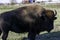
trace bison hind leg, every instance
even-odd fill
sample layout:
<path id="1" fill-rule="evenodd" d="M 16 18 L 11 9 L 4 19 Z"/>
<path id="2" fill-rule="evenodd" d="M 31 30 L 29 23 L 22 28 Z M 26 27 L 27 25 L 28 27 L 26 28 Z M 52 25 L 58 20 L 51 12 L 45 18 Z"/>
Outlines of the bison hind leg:
<path id="1" fill-rule="evenodd" d="M 2 36 L 2 40 L 7 40 L 8 35 L 9 31 L 9 29 L 10 29 L 8 24 L 5 23 L 2 27 L 2 34 L 3 32 Z"/>
<path id="2" fill-rule="evenodd" d="M 3 31 L 2 40 L 7 40 L 8 34 L 8 32 L 4 32 Z"/>

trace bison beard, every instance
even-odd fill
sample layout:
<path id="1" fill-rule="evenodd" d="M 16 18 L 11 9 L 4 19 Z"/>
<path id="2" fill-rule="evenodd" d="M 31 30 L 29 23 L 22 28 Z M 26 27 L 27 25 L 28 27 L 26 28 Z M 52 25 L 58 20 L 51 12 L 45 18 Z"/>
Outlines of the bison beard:
<path id="1" fill-rule="evenodd" d="M 52 28 L 53 30 L 53 20 L 52 23 L 49 19 L 48 21 L 49 18 L 46 18 L 45 15 L 46 11 L 45 13 L 45 9 L 38 5 L 32 5 L 34 6 L 31 5 L 29 6 L 27 6 L 16 9 L 11 11 L 5 12 L 0 15 L 0 30 L 1 28 L 0 32 L 1 30 L 0 34 L 3 33 L 2 38 L 2 40 L 6 40 L 8 36 L 9 31 L 12 31 L 18 33 L 28 32 L 28 38 L 31 40 L 35 40 L 35 38 L 36 34 L 40 34 L 38 33 L 42 31 L 48 31 L 49 33 Z M 46 26 L 41 26 L 44 25 Z M 46 19 L 46 20 L 45 21 L 45 19 Z M 51 26 L 48 26 L 49 25 Z"/>

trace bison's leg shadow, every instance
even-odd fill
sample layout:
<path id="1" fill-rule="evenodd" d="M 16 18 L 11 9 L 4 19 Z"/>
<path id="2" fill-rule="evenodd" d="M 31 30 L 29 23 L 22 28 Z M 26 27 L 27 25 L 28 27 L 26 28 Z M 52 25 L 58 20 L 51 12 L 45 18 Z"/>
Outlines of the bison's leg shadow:
<path id="1" fill-rule="evenodd" d="M 21 40 L 30 40 L 26 37 L 25 37 Z"/>

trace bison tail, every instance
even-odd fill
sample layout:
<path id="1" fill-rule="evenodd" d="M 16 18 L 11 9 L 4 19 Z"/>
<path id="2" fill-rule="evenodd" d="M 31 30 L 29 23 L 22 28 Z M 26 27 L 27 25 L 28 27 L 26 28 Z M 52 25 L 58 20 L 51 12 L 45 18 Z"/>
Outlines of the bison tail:
<path id="1" fill-rule="evenodd" d="M 3 22 L 3 20 L 1 16 L 1 13 L 0 15 L 0 36 L 2 33 L 1 26 Z"/>
<path id="2" fill-rule="evenodd" d="M 0 34 L 1 36 L 2 32 L 0 29 Z"/>

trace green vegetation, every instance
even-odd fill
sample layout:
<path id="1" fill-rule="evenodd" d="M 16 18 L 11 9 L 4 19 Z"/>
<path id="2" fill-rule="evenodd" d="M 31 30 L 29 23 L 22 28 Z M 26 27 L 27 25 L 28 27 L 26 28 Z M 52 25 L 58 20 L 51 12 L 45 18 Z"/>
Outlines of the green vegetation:
<path id="1" fill-rule="evenodd" d="M 55 20 L 54 24 L 55 26 L 52 32 L 56 32 L 60 31 L 60 7 L 59 9 L 60 6 L 53 5 L 49 5 L 45 6 L 47 5 L 43 6 L 48 9 L 58 10 L 57 11 L 57 20 Z M 26 32 L 25 34 L 20 33 L 22 34 L 18 34 L 13 32 L 9 32 L 8 40 L 20 40 L 24 37 L 28 37 L 27 36 Z M 19 7 L 21 7 L 21 5 L 19 6 L 13 5 L 5 6 L 1 5 L 3 6 L 0 6 L 0 13 L 7 11 L 9 11 L 15 9 Z M 49 33 L 49 37 L 53 36 L 51 37 L 55 37 L 50 34 Z M 56 34 L 57 33 L 53 34 L 56 35 Z M 47 40 L 49 40 L 48 37 Z M 45 31 L 44 33 L 46 33 Z M 42 32 L 41 34 L 43 34 Z M 0 38 L 1 40 L 1 36 Z M 45 34 L 45 36 L 46 36 L 46 35 Z M 42 38 L 42 40 L 43 40 L 43 39 Z"/>

